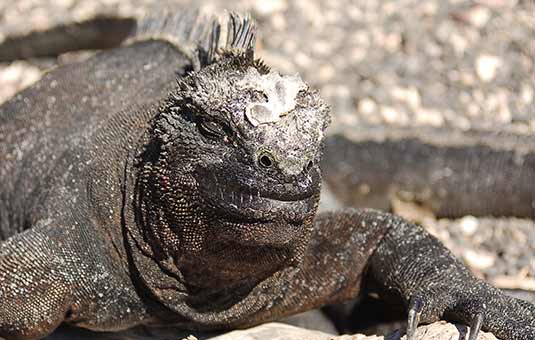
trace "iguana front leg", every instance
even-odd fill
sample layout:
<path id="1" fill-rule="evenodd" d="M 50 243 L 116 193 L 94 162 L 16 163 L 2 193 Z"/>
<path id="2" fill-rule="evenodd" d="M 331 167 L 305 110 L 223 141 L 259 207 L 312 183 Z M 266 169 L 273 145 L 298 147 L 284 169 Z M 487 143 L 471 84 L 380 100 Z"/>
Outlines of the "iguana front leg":
<path id="1" fill-rule="evenodd" d="M 379 283 L 381 290 L 393 292 L 404 300 L 408 307 L 409 316 L 407 333 L 409 340 L 411 339 L 419 322 L 431 322 L 443 319 L 466 324 L 471 326 L 470 340 L 475 340 L 480 328 L 493 333 L 502 339 L 519 340 L 535 339 L 535 306 L 523 301 L 506 296 L 496 288 L 476 278 L 435 238 L 416 225 L 410 223 L 396 216 L 390 215 L 386 218 L 390 225 L 386 234 L 371 257 L 367 279 Z M 376 216 L 384 216 L 380 212 Z"/>
<path id="2" fill-rule="evenodd" d="M 442 319 L 461 322 L 474 327 L 470 339 L 476 339 L 479 326 L 505 340 L 522 340 L 535 339 L 535 306 L 504 295 L 497 289 L 473 277 L 463 265 L 437 240 L 420 227 L 391 214 L 373 210 L 362 210 L 348 209 L 337 212 L 320 214 L 316 220 L 315 230 L 305 259 L 297 273 L 288 284 L 288 288 L 278 299 L 276 304 L 259 315 L 257 319 L 276 319 L 285 315 L 354 297 L 365 288 L 378 290 L 382 297 L 406 304 L 409 311 L 408 340 L 419 322 L 431 322 Z"/>
<path id="3" fill-rule="evenodd" d="M 13 339 L 32 339 L 41 338 L 49 334 L 63 321 L 95 330 L 116 330 L 130 327 L 141 322 L 147 314 L 134 289 L 126 278 L 122 277 L 120 268 L 112 263 L 115 255 L 107 250 L 102 241 L 88 226 L 73 222 L 63 223 L 47 220 L 22 233 L 16 235 L 0 244 L 0 338 Z"/>
<path id="4" fill-rule="evenodd" d="M 0 249 L 0 336 L 9 339 L 26 339 L 39 338 L 48 334 L 62 322 L 68 313 L 73 301 L 73 292 L 76 288 L 71 281 L 75 282 L 80 279 L 70 276 L 69 265 L 71 261 L 63 252 L 64 247 L 54 229 L 44 225 L 39 225 L 34 228 L 13 237 L 2 243 Z"/>

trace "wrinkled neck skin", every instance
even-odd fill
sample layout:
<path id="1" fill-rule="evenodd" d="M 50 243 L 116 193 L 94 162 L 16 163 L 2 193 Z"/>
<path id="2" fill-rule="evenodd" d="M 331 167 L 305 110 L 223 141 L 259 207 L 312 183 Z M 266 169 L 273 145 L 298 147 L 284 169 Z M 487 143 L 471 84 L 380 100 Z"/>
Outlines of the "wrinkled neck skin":
<path id="1" fill-rule="evenodd" d="M 211 181 L 210 177 L 200 178 L 198 174 L 206 170 L 188 155 L 192 150 L 185 150 L 184 154 L 171 155 L 165 142 L 149 133 L 132 179 L 132 212 L 126 222 L 126 236 L 130 254 L 130 260 L 144 288 L 150 291 L 151 297 L 182 316 L 208 326 L 213 322 L 216 329 L 219 323 L 228 323 L 243 318 L 243 313 L 252 313 L 262 307 L 258 295 L 268 295 L 282 288 L 275 283 L 283 275 L 293 275 L 301 260 L 308 242 L 319 200 L 319 186 L 307 204 L 305 217 L 299 222 L 279 220 L 249 224 L 245 222 L 238 229 L 235 222 L 230 226 L 202 195 L 200 189 L 202 180 Z M 262 228 L 293 229 L 292 233 L 281 236 L 281 240 L 262 241 Z M 265 281 L 268 287 L 269 292 L 262 291 L 256 286 Z M 250 230 L 248 237 L 242 235 Z"/>

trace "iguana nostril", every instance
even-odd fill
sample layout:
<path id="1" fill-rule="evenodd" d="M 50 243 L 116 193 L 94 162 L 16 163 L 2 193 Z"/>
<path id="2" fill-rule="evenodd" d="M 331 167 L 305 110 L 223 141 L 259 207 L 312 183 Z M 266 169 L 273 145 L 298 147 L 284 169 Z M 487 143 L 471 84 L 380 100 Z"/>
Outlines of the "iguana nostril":
<path id="1" fill-rule="evenodd" d="M 273 166 L 274 162 L 272 156 L 267 153 L 263 153 L 259 155 L 258 162 L 261 166 L 266 168 L 270 168 Z"/>

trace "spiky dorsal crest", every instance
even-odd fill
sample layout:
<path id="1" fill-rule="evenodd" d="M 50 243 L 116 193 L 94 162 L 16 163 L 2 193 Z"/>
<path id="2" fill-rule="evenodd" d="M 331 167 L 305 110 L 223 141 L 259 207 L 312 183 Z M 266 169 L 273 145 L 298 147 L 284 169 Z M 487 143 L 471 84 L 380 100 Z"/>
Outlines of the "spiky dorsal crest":
<path id="1" fill-rule="evenodd" d="M 168 41 L 185 53 L 192 61 L 193 67 L 196 71 L 229 56 L 241 56 L 249 60 L 249 64 L 256 63 L 264 69 L 263 63 L 254 60 L 254 52 L 256 40 L 256 24 L 249 14 L 243 15 L 233 12 L 224 11 L 222 14 L 216 15 L 201 7 L 197 8 L 182 10 L 174 8 L 164 8 L 143 18 L 138 22 L 135 34 L 130 40 L 136 41 L 148 39 L 159 39 Z"/>
<path id="2" fill-rule="evenodd" d="M 254 51 L 256 40 L 256 25 L 249 15 L 242 16 L 234 12 L 230 12 L 222 15 L 215 19 L 213 23 L 212 30 L 204 62 L 207 65 L 217 61 L 222 57 L 232 55 L 242 55 L 252 62 L 254 59 Z"/>

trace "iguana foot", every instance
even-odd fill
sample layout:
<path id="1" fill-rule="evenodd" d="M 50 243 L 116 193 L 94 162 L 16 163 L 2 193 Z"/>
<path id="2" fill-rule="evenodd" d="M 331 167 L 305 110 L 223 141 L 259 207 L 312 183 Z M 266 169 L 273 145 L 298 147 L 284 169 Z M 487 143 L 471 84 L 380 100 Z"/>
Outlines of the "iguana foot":
<path id="1" fill-rule="evenodd" d="M 407 340 L 413 340 L 415 337 L 416 330 L 420 321 L 420 317 L 424 307 L 424 299 L 418 296 L 413 296 L 410 301 L 409 306 L 407 326 Z M 484 312 L 480 312 L 475 314 L 470 324 L 470 331 L 468 340 L 476 340 L 478 336 L 482 326 L 484 318 Z M 484 309 L 484 305 L 481 305 L 482 309 Z"/>
<path id="2" fill-rule="evenodd" d="M 504 295 L 498 290 L 483 282 L 474 280 L 470 286 L 465 284 L 458 290 L 454 285 L 440 284 L 422 289 L 411 297 L 408 307 L 407 340 L 413 340 L 419 322 L 431 322 L 442 319 L 455 322 L 460 322 L 470 326 L 470 330 L 468 340 L 476 340 L 482 327 L 505 340 L 522 340 L 535 339 L 535 308 L 527 303 Z"/>

